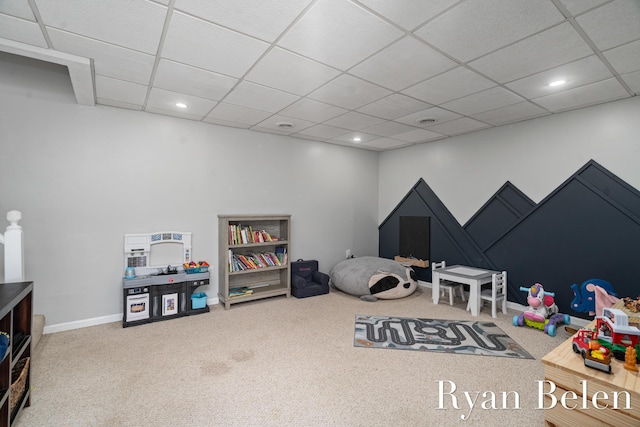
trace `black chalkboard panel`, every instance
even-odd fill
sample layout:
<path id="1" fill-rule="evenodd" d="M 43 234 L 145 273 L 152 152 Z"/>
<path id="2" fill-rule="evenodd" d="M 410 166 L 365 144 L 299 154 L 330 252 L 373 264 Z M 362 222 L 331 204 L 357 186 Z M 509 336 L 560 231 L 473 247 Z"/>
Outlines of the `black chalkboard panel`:
<path id="1" fill-rule="evenodd" d="M 430 217 L 422 216 L 400 216 L 399 221 L 400 221 L 399 256 L 407 258 L 416 258 L 422 260 L 430 260 Z"/>

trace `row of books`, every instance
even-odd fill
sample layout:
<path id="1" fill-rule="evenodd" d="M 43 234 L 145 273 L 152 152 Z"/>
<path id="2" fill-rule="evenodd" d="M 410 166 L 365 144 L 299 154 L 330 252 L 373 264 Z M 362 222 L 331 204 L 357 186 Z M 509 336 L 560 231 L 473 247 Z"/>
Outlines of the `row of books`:
<path id="1" fill-rule="evenodd" d="M 229 253 L 229 271 L 232 272 L 271 267 L 285 265 L 287 262 L 287 253 L 285 247 L 276 247 L 275 252 L 259 253 L 242 253 L 244 254 L 234 253 L 230 248 Z"/>
<path id="2" fill-rule="evenodd" d="M 244 226 L 240 224 L 229 224 L 229 244 L 234 245 L 240 244 L 259 243 L 278 241 L 278 238 L 270 235 L 267 231 L 262 229 L 258 230 L 253 230 L 252 226 Z"/>

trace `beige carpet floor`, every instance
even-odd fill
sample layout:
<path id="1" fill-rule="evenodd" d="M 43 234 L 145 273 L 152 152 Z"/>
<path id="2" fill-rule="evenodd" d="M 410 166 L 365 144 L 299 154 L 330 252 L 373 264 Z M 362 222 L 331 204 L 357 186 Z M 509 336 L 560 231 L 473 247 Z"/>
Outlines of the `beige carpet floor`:
<path id="1" fill-rule="evenodd" d="M 331 294 L 302 299 L 280 297 L 234 305 L 229 311 L 217 305 L 208 313 L 126 328 L 120 322 L 44 335 L 33 352 L 31 405 L 18 418 L 16 426 L 423 426 L 437 425 L 492 426 L 498 425 L 543 426 L 543 410 L 538 409 L 538 381 L 543 381 L 543 367 L 539 359 L 570 336 L 562 327 L 555 338 L 535 329 L 512 326 L 513 311 L 492 320 L 489 306 L 485 306 L 478 318 L 471 317 L 460 300 L 453 307 L 442 301 L 436 307 L 431 303 L 431 289 L 421 287 L 412 296 L 397 300 L 366 302 L 332 289 Z M 533 360 L 353 347 L 355 314 L 381 315 L 443 319 L 493 321 L 533 356 Z M 450 395 L 439 402 L 440 383 L 447 393 L 455 383 L 459 409 L 455 409 Z M 505 410 L 502 405 L 502 392 L 517 392 L 520 398 L 519 409 L 514 409 L 513 393 Z M 463 391 L 480 394 L 471 412 Z M 496 395 L 496 409 L 483 409 L 479 406 L 492 395 Z"/>

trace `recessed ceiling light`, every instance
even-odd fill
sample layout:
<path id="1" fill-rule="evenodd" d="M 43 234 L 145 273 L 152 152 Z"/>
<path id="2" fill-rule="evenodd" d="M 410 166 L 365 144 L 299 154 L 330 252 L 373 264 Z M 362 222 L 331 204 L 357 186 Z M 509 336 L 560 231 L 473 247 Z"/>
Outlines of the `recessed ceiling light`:
<path id="1" fill-rule="evenodd" d="M 424 125 L 433 123 L 437 120 L 434 118 L 427 117 L 425 118 L 421 118 L 416 120 L 417 123 L 421 125 Z"/>
<path id="2" fill-rule="evenodd" d="M 557 81 L 550 82 L 549 85 L 551 87 L 555 87 L 564 85 L 566 82 L 566 80 L 555 80 Z"/>
<path id="3" fill-rule="evenodd" d="M 359 142 L 361 141 L 361 137 L 357 136 L 353 138 L 354 143 L 355 142 Z"/>
<path id="4" fill-rule="evenodd" d="M 187 105 L 183 103 L 179 102 L 175 104 L 178 108 L 183 108 L 181 109 L 187 108 Z"/>
<path id="5" fill-rule="evenodd" d="M 294 127 L 294 124 L 289 122 L 278 122 L 277 121 L 276 126 L 282 129 L 290 129 Z"/>

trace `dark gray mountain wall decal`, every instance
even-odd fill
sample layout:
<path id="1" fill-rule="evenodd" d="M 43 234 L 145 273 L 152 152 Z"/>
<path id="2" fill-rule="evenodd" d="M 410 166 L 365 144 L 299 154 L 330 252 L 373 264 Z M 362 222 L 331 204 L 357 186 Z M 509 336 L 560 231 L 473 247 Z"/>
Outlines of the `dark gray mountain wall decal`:
<path id="1" fill-rule="evenodd" d="M 572 284 L 579 284 L 591 278 L 599 278 L 611 283 L 618 295 L 637 297 L 640 293 L 640 192 L 591 159 L 537 205 L 510 182 L 506 182 L 478 211 L 465 225 L 460 225 L 422 178 L 418 181 L 379 227 L 379 257 L 392 258 L 398 254 L 399 216 L 430 216 L 431 261 L 446 260 L 449 265 L 460 264 L 508 271 L 509 291 L 508 299 L 526 306 L 526 295 L 519 287 L 540 283 L 548 290 L 556 293 L 556 301 L 562 313 L 589 319 L 589 314 L 572 311 L 569 304 L 573 298 Z M 415 268 L 419 279 L 431 281 L 430 269 Z"/>

